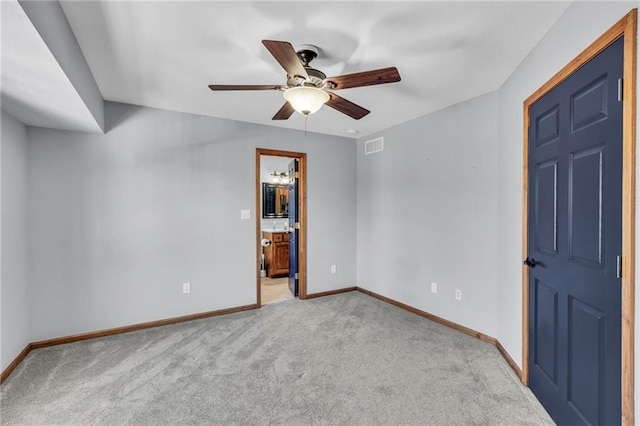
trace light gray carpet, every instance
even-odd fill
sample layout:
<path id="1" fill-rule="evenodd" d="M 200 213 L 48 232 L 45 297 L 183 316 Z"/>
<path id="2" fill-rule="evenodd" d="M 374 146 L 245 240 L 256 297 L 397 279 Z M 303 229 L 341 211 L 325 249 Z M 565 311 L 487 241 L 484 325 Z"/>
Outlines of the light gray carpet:
<path id="1" fill-rule="evenodd" d="M 358 292 L 353 292 L 307 301 L 295 300 L 267 306 L 257 310 L 32 351 L 1 387 L 1 424 L 132 424 L 149 425 L 168 424 L 317 425 L 480 424 L 503 425 L 554 424 L 529 390 L 521 385 L 513 372 L 492 345 L 447 328 Z"/>

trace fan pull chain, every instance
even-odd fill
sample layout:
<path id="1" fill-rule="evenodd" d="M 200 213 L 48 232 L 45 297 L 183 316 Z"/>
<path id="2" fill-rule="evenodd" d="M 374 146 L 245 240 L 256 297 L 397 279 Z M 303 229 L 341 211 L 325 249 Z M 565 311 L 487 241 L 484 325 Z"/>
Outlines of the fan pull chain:
<path id="1" fill-rule="evenodd" d="M 308 114 L 305 114 L 305 138 L 307 135 L 307 124 Z"/>

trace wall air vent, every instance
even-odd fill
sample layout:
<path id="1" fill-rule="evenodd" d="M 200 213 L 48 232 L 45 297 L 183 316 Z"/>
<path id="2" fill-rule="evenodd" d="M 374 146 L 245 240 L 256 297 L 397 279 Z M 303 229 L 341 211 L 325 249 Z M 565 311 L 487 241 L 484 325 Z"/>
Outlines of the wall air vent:
<path id="1" fill-rule="evenodd" d="M 380 138 L 373 139 L 365 142 L 365 155 L 367 155 L 383 151 L 384 149 L 383 137 L 378 137 Z"/>

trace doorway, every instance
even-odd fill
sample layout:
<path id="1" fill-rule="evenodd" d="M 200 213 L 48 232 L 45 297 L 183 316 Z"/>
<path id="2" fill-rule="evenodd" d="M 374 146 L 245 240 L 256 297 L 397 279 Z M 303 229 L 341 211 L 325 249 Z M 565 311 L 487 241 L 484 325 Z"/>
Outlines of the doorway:
<path id="1" fill-rule="evenodd" d="M 635 199 L 635 121 L 636 115 L 635 76 L 637 11 L 633 10 L 524 102 L 523 227 L 523 354 L 522 382 L 530 386 L 555 420 L 561 423 L 607 424 L 612 423 L 633 424 L 633 378 Z"/>
<path id="2" fill-rule="evenodd" d="M 306 287 L 306 156 L 305 153 L 256 148 L 256 246 L 257 306 L 295 298 L 296 294 L 290 290 L 290 282 L 297 284 L 297 296 L 301 299 L 305 299 L 307 294 Z M 299 171 L 291 173 L 289 169 L 291 163 L 295 163 Z M 290 264 L 297 264 L 297 272 L 289 267 Z M 297 215 L 290 215 L 292 208 Z M 296 209 L 289 203 L 295 203 Z M 295 185 L 289 183 L 295 181 Z"/>

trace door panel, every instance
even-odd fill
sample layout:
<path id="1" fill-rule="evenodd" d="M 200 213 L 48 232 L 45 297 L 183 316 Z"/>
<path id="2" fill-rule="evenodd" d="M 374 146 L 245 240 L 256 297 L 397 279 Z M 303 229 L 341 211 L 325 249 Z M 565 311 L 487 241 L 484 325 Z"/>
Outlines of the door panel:
<path id="1" fill-rule="evenodd" d="M 274 250 L 275 264 L 279 265 L 279 269 L 288 273 L 289 253 L 288 241 L 287 243 L 276 243 Z"/>
<path id="2" fill-rule="evenodd" d="M 569 298 L 570 305 L 569 334 L 570 338 L 569 355 L 570 376 L 568 394 L 568 398 L 575 412 L 579 414 L 590 424 L 599 424 L 601 402 L 599 391 L 602 387 L 603 359 L 603 352 L 604 316 L 601 311 L 575 298 Z"/>
<path id="3" fill-rule="evenodd" d="M 600 267 L 602 263 L 602 255 L 603 201 L 603 185 L 604 145 L 571 155 L 569 182 L 570 210 L 569 214 L 570 252 L 570 259 L 581 262 L 593 267 Z"/>
<path id="4" fill-rule="evenodd" d="M 289 174 L 290 178 L 289 193 L 289 244 L 288 248 L 289 264 L 289 287 L 292 294 L 297 297 L 298 295 L 298 235 L 299 231 L 297 228 L 299 210 L 298 207 L 298 196 L 299 192 L 298 185 L 299 180 L 297 177 L 298 169 L 298 160 L 294 159 L 289 165 Z"/>
<path id="5" fill-rule="evenodd" d="M 590 125 L 598 122 L 607 118 L 607 86 L 607 74 L 604 74 L 571 96 L 571 131 L 576 132 Z"/>
<path id="6" fill-rule="evenodd" d="M 557 141 L 559 137 L 559 106 L 554 104 L 551 109 L 537 117 L 536 122 L 536 145 L 539 147 L 547 143 Z"/>
<path id="7" fill-rule="evenodd" d="M 536 296 L 535 305 L 537 309 L 535 325 L 535 342 L 536 352 L 534 360 L 534 364 L 542 370 L 547 376 L 550 381 L 557 385 L 557 377 L 558 363 L 557 352 L 558 330 L 558 293 L 553 287 L 546 285 L 541 280 L 536 280 L 535 284 L 536 288 Z"/>
<path id="8" fill-rule="evenodd" d="M 529 383 L 532 390 L 558 424 L 619 424 L 621 420 L 621 335 L 621 281 L 616 275 L 616 257 L 622 252 L 622 104 L 617 97 L 618 78 L 622 78 L 623 40 L 619 39 L 532 105 L 529 111 L 529 180 L 533 189 L 529 193 L 528 256 L 535 259 L 535 266 L 529 269 L 529 366 Z"/>
<path id="9" fill-rule="evenodd" d="M 557 254 L 557 168 L 558 164 L 557 160 L 552 160 L 538 166 L 535 185 L 536 189 L 536 212 L 535 216 L 536 224 L 535 231 L 536 248 L 549 254 Z"/>

